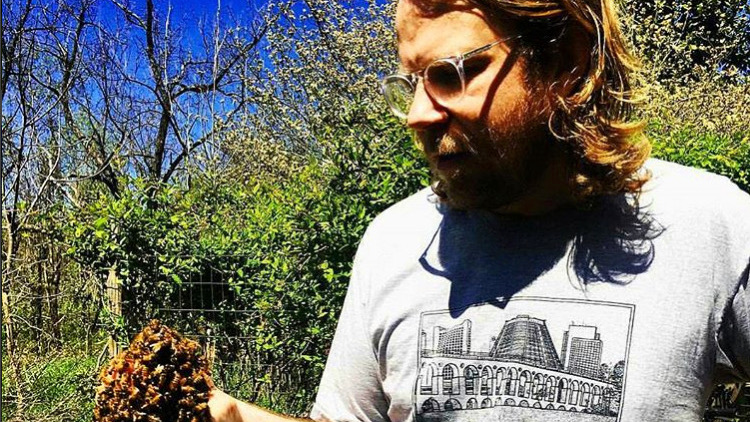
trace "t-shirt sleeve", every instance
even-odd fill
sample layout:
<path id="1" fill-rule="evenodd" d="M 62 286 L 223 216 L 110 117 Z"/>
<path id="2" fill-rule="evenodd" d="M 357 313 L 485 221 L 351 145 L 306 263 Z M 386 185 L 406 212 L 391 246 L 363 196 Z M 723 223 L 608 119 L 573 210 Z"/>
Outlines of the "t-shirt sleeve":
<path id="1" fill-rule="evenodd" d="M 383 392 L 379 364 L 377 360 L 367 322 L 369 287 L 365 276 L 363 252 L 364 239 L 354 261 L 350 283 L 321 381 L 315 403 L 310 414 L 310 418 L 319 421 L 387 421 L 388 402 Z"/>
<path id="2" fill-rule="evenodd" d="M 728 364 L 731 375 L 743 381 L 750 381 L 750 291 L 748 281 L 750 274 L 750 264 L 745 272 L 737 290 L 725 314 L 719 334 L 719 342 L 724 360 Z"/>
<path id="3" fill-rule="evenodd" d="M 718 361 L 721 378 L 729 376 L 729 381 L 750 381 L 750 286 L 748 282 L 750 275 L 750 217 L 750 195 L 741 191 L 736 185 L 731 185 L 733 190 L 725 193 L 725 197 L 738 198 L 727 206 L 722 206 L 728 222 L 726 224 L 729 241 L 724 253 L 728 260 L 727 268 L 733 274 L 730 293 L 727 299 L 717 337 L 719 345 Z"/>

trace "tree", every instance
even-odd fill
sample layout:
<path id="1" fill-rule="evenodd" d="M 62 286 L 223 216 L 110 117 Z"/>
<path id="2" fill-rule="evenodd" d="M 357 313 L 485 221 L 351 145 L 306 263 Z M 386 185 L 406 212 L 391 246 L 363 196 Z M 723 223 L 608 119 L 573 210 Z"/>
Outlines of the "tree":
<path id="1" fill-rule="evenodd" d="M 247 65 L 268 28 L 284 9 L 269 14 L 259 13 L 254 20 L 239 22 L 217 13 L 216 19 L 202 21 L 203 49 L 186 46 L 179 20 L 171 19 L 170 11 L 163 12 L 153 0 L 146 1 L 145 10 L 136 10 L 130 4 L 105 0 L 80 0 L 51 2 L 3 0 L 0 85 L 2 108 L 2 247 L 3 337 L 15 390 L 16 407 L 21 416 L 34 393 L 28 389 L 29 378 L 22 359 L 32 344 L 39 353 L 62 342 L 60 298 L 70 293 L 80 300 L 89 293 L 79 280 L 63 280 L 70 266 L 62 240 L 65 212 L 81 208 L 102 193 L 116 199 L 129 189 L 127 176 L 141 176 L 150 181 L 152 194 L 166 182 L 188 183 L 188 168 L 212 166 L 211 151 L 218 150 L 223 129 L 251 102 L 240 82 L 248 77 Z M 114 7 L 117 11 L 106 22 L 99 20 L 100 12 Z M 90 323 L 98 325 L 97 316 Z"/>
<path id="2" fill-rule="evenodd" d="M 169 9 L 163 16 L 158 14 L 153 0 L 146 0 L 145 11 L 139 11 L 128 4 L 115 0 L 114 4 L 119 8 L 130 29 L 135 31 L 138 55 L 147 65 L 147 69 L 114 68 L 131 88 L 134 96 L 123 116 L 129 118 L 133 144 L 133 157 L 137 158 L 136 173 L 156 182 L 168 182 L 189 156 L 205 145 L 217 149 L 216 139 L 220 137 L 239 111 L 245 111 L 253 98 L 242 88 L 242 82 L 247 80 L 251 59 L 258 55 L 256 50 L 270 27 L 284 11 L 283 6 L 250 23 L 223 26 L 218 11 L 214 26 L 209 33 L 206 28 L 201 28 L 204 52 L 195 58 L 196 49 L 189 50 L 181 43 L 180 30 L 172 27 Z M 127 54 L 127 49 L 123 49 L 121 54 Z"/>
<path id="3" fill-rule="evenodd" d="M 258 107 L 255 113 L 247 116 L 247 123 L 256 131 L 258 140 L 282 144 L 294 153 L 324 156 L 326 149 L 332 147 L 325 137 L 330 128 L 342 126 L 344 110 L 355 102 L 366 114 L 386 108 L 380 94 L 380 76 L 397 67 L 392 21 L 395 3 L 365 2 L 333 2 L 318 0 L 295 1 L 286 13 L 268 32 L 263 58 L 267 65 L 257 71 L 248 88 L 257 100 Z"/>
<path id="4" fill-rule="evenodd" d="M 736 72 L 747 74 L 750 70 L 750 5 L 747 1 L 727 0 L 622 0 L 621 4 L 626 22 L 634 45 L 653 67 L 658 81 L 681 81 L 694 78 L 696 69 L 720 70 L 730 75 Z"/>

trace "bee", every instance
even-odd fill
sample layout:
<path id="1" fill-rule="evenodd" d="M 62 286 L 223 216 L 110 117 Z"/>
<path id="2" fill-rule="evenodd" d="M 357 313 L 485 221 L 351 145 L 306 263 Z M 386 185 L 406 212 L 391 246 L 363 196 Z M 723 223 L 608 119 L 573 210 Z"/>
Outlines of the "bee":
<path id="1" fill-rule="evenodd" d="M 159 405 L 162 398 L 162 396 L 158 394 L 154 394 L 156 395 L 151 396 L 148 401 L 148 406 L 159 407 L 158 405 Z"/>
<path id="2" fill-rule="evenodd" d="M 205 380 L 202 374 L 201 373 L 197 373 L 193 376 L 192 381 L 192 383 L 197 386 L 201 385 L 205 385 Z"/>
<path id="3" fill-rule="evenodd" d="M 94 422 L 162 422 L 163 412 L 169 412 L 176 422 L 207 422 L 210 418 L 207 405 L 209 388 L 213 385 L 211 380 L 207 362 L 201 354 L 200 347 L 197 343 L 184 338 L 174 331 L 153 320 L 142 332 L 137 335 L 129 347 L 114 359 L 100 373 L 99 379 L 100 383 L 96 388 L 94 415 Z"/>
<path id="4" fill-rule="evenodd" d="M 172 378 L 171 382 L 169 383 L 168 388 L 169 390 L 176 391 L 181 387 L 181 383 L 183 379 L 179 374 L 175 373 Z"/>
<path id="5" fill-rule="evenodd" d="M 159 364 L 156 367 L 152 372 L 153 375 L 157 375 L 161 374 L 164 370 L 164 365 Z"/>
<path id="6" fill-rule="evenodd" d="M 195 405 L 194 400 L 191 398 L 183 398 L 178 401 L 178 403 L 179 405 L 186 408 L 193 408 Z"/>

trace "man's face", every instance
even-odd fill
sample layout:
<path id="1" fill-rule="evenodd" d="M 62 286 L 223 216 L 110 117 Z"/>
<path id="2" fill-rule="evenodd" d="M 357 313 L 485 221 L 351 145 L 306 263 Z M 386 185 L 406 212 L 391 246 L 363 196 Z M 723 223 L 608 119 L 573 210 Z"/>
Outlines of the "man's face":
<path id="1" fill-rule="evenodd" d="M 442 189 L 447 193 L 449 205 L 461 209 L 481 208 L 495 210 L 521 200 L 533 190 L 548 163 L 552 142 L 546 125 L 549 113 L 540 83 L 529 82 L 525 58 L 504 42 L 466 61 L 466 94 L 460 101 L 442 107 L 425 92 L 423 80 L 419 82 L 407 120 L 408 127 L 414 129 L 435 177 L 441 182 Z M 436 59 L 457 55 L 513 35 L 489 24 L 485 14 L 469 2 L 437 0 L 437 9 L 427 13 L 412 0 L 400 0 L 397 10 L 396 24 L 398 36 L 398 49 L 402 72 L 412 72 L 423 68 Z"/>

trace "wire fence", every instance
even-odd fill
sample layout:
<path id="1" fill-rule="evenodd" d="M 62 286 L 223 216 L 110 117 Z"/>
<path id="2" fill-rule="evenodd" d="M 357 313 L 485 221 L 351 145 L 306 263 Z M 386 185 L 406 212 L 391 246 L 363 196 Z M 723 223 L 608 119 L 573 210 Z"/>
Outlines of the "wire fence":
<path id="1" fill-rule="evenodd" d="M 289 366 L 288 362 L 270 361 L 258 349 L 255 335 L 242 324 L 257 316 L 257 311 L 249 307 L 243 307 L 239 291 L 227 276 L 228 269 L 210 267 L 196 276 L 176 284 L 168 296 L 153 298 L 159 305 L 150 313 L 141 315 L 142 319 L 156 317 L 173 326 L 185 335 L 201 344 L 212 365 L 212 374 L 217 387 L 243 399 L 276 409 L 286 409 L 297 415 L 304 415 L 311 406 L 311 389 L 301 390 L 294 386 L 316 384 L 318 379 L 311 379 L 309 368 Z M 2 406 L 3 420 L 17 420 L 18 415 L 38 421 L 66 420 L 77 421 L 90 420 L 90 401 L 93 397 L 92 388 L 98 369 L 106 360 L 107 353 L 76 354 L 68 352 L 64 343 L 59 350 L 54 350 L 25 365 L 22 387 L 27 397 L 22 412 L 15 408 L 17 401 L 16 386 L 3 379 Z M 750 384 L 720 385 L 712 394 L 707 404 L 703 422 L 750 422 Z M 106 284 L 105 294 L 112 314 L 137 313 L 128 307 L 137 306 L 122 294 L 122 283 L 112 270 Z M 68 289 L 49 295 L 40 295 L 30 291 L 23 291 L 23 298 L 57 299 L 61 301 L 75 298 L 76 293 Z M 125 327 L 128 339 L 141 329 L 142 325 L 135 323 Z M 29 328 L 39 338 L 45 338 L 45 333 Z M 22 315 L 14 314 L 16 321 L 23 323 Z M 126 344 L 122 340 L 117 346 L 121 349 Z"/>
<path id="2" fill-rule="evenodd" d="M 232 276 L 236 274 L 236 269 L 208 265 L 177 283 L 172 283 L 168 295 L 153 299 L 159 305 L 145 314 L 140 314 L 136 311 L 143 301 L 129 296 L 123 291 L 123 282 L 117 277 L 115 269 L 111 270 L 106 285 L 107 295 L 111 313 L 117 317 L 128 316 L 124 335 L 113 337 L 112 355 L 127 346 L 126 342 L 130 339 L 147 323 L 147 319 L 155 318 L 176 329 L 187 337 L 200 343 L 211 365 L 213 380 L 219 388 L 238 397 L 277 409 L 284 409 L 299 416 L 311 408 L 311 380 L 311 375 L 317 373 L 308 366 L 272 359 L 273 354 L 264 348 L 255 330 L 259 313 L 242 297 L 243 293 Z M 216 261 L 235 263 L 247 258 L 241 255 L 230 255 Z"/>

